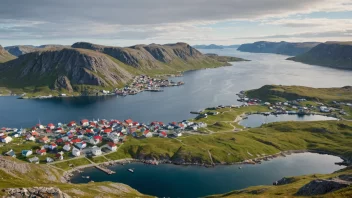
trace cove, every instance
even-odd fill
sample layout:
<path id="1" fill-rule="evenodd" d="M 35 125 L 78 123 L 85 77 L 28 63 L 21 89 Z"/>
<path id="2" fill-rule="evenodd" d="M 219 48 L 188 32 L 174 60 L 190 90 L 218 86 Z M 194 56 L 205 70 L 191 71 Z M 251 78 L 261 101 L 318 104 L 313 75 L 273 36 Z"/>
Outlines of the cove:
<path id="1" fill-rule="evenodd" d="M 309 174 L 325 174 L 334 172 L 344 167 L 333 164 L 336 162 L 342 162 L 341 158 L 335 156 L 312 153 L 299 153 L 277 158 L 270 161 L 265 161 L 261 164 L 253 165 L 221 165 L 209 168 L 198 166 L 184 166 L 168 164 L 163 164 L 156 166 L 139 163 L 134 163 L 123 165 L 117 165 L 108 167 L 117 173 L 112 175 L 107 175 L 94 168 L 87 168 L 82 170 L 85 172 L 76 174 L 71 180 L 72 183 L 86 183 L 92 180 L 96 182 L 109 181 L 123 183 L 128 185 L 142 193 L 160 197 L 197 197 L 228 192 L 232 190 L 240 189 L 255 185 L 272 185 L 273 182 L 283 177 L 294 176 Z M 134 169 L 134 174 L 127 171 L 129 168 Z M 82 178 L 82 176 L 90 176 L 90 179 Z"/>
<path id="2" fill-rule="evenodd" d="M 286 114 L 278 115 L 279 116 L 271 115 L 267 116 L 256 114 L 251 115 L 247 116 L 247 119 L 241 120 L 239 124 L 245 127 L 249 127 L 253 128 L 254 127 L 258 127 L 265 123 L 279 122 L 282 121 L 313 121 L 332 120 L 337 120 L 336 118 L 324 116 L 322 115 L 290 115 Z"/>

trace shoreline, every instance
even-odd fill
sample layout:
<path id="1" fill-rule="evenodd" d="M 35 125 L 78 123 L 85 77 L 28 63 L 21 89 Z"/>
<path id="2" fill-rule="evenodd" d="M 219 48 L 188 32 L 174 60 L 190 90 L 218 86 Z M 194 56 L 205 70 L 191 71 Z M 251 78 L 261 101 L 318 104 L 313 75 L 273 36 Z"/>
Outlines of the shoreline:
<path id="1" fill-rule="evenodd" d="M 260 164 L 265 161 L 269 161 L 276 158 L 282 157 L 286 157 L 287 155 L 305 153 L 313 153 L 325 155 L 330 155 L 338 157 L 342 159 L 342 162 L 335 162 L 342 166 L 347 166 L 347 167 L 352 165 L 352 161 L 350 161 L 342 156 L 327 152 L 323 151 L 315 150 L 311 150 L 293 150 L 281 151 L 275 154 L 267 155 L 246 160 L 238 162 L 234 162 L 228 163 L 229 162 L 221 163 L 206 164 L 194 163 L 187 162 L 181 163 L 173 162 L 169 160 L 146 160 L 142 159 L 126 158 L 117 160 L 113 160 L 108 162 L 104 162 L 93 164 L 89 164 L 76 167 L 70 170 L 64 172 L 62 176 L 66 181 L 67 183 L 71 183 L 70 181 L 74 174 L 82 172 L 82 169 L 98 166 L 109 167 L 109 166 L 120 165 L 130 163 L 142 163 L 151 165 L 166 164 L 172 164 L 178 166 L 200 166 L 208 168 L 212 168 L 212 167 L 224 165 L 224 166 L 237 165 L 255 165 Z M 152 162 L 156 163 L 158 164 L 152 164 Z"/>

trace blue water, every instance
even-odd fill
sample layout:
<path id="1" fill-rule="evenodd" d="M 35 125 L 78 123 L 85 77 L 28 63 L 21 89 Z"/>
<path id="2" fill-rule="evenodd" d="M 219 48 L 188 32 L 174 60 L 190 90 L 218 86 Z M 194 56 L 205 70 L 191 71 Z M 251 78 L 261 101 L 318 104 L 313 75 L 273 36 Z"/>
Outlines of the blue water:
<path id="1" fill-rule="evenodd" d="M 67 122 L 73 120 L 100 118 L 111 119 L 124 119 L 131 118 L 140 122 L 147 122 L 157 120 L 165 122 L 178 121 L 194 117 L 189 112 L 193 110 L 197 110 L 212 106 L 223 105 L 240 104 L 236 101 L 237 97 L 235 94 L 242 90 L 258 88 L 266 84 L 301 85 L 316 87 L 339 87 L 348 85 L 352 85 L 352 71 L 347 71 L 304 64 L 286 60 L 287 56 L 272 54 L 255 54 L 236 51 L 235 49 L 226 49 L 222 50 L 201 50 L 206 53 L 217 53 L 221 55 L 231 55 L 253 60 L 249 62 L 239 62 L 233 63 L 233 66 L 213 69 L 208 69 L 186 72 L 184 76 L 176 79 L 187 83 L 183 86 L 177 87 L 165 88 L 163 92 L 154 93 L 148 92 L 141 93 L 133 96 L 121 97 L 92 97 L 68 98 L 41 100 L 19 100 L 14 97 L 0 97 L 0 126 L 15 127 L 27 127 L 35 125 L 39 120 L 43 123 L 56 122 Z"/>
<path id="2" fill-rule="evenodd" d="M 298 115 L 289 115 L 285 114 L 276 116 L 275 115 L 271 115 L 267 116 L 257 114 L 253 114 L 248 116 L 248 119 L 245 119 L 239 122 L 240 125 L 247 127 L 258 127 L 265 123 L 277 122 L 284 121 L 310 121 L 329 120 L 337 120 L 336 118 L 319 115 L 306 115 L 302 116 Z"/>
<path id="3" fill-rule="evenodd" d="M 225 193 L 233 190 L 240 189 L 255 185 L 272 185 L 272 183 L 284 177 L 318 173 L 323 174 L 331 173 L 344 167 L 333 164 L 336 162 L 342 162 L 340 158 L 334 156 L 309 153 L 303 153 L 299 154 L 294 154 L 284 157 L 277 158 L 270 161 L 266 161 L 259 165 L 240 165 L 218 166 L 212 168 L 208 168 L 196 166 L 188 166 L 168 165 L 164 164 L 156 166 L 137 163 L 124 165 L 116 165 L 108 168 L 117 172 L 111 176 L 103 173 L 95 168 L 90 168 L 84 169 L 84 172 L 79 174 L 72 178 L 72 183 L 86 183 L 92 180 L 96 182 L 101 181 L 112 181 L 126 184 L 139 191 L 139 192 L 160 197 L 199 197 L 214 194 Z M 134 173 L 127 172 L 130 168 L 134 169 Z M 81 177 L 90 175 L 90 179 L 86 179 Z"/>

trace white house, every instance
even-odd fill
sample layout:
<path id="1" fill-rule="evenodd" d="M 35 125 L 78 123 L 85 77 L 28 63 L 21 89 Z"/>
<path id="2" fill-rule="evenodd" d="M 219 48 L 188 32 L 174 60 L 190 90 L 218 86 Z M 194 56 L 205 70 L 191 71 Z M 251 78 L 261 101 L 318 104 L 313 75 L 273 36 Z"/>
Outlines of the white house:
<path id="1" fill-rule="evenodd" d="M 72 155 L 77 157 L 81 155 L 81 151 L 79 149 L 75 148 L 73 148 L 72 151 Z"/>
<path id="2" fill-rule="evenodd" d="M 111 142 L 109 142 L 108 145 L 108 149 L 110 149 L 112 151 L 116 151 L 117 149 L 117 147 L 115 143 Z"/>
<path id="3" fill-rule="evenodd" d="M 12 141 L 13 139 L 9 136 L 5 136 L 7 137 L 2 137 L 1 140 L 3 143 L 8 143 Z"/>
<path id="4" fill-rule="evenodd" d="M 164 131 L 163 131 L 159 133 L 159 137 L 163 137 L 166 138 L 167 137 L 167 133 Z"/>
<path id="5" fill-rule="evenodd" d="M 177 137 L 181 137 L 182 135 L 182 133 L 180 132 L 174 132 L 174 135 Z"/>
<path id="6" fill-rule="evenodd" d="M 151 137 L 154 135 L 148 130 L 147 130 L 143 132 L 143 135 L 147 138 Z"/>
<path id="7" fill-rule="evenodd" d="M 53 123 L 49 123 L 47 126 L 47 128 L 52 129 L 52 130 L 55 129 L 55 125 Z"/>
<path id="8" fill-rule="evenodd" d="M 30 135 L 29 134 L 26 138 L 27 141 L 35 141 L 36 140 L 34 136 Z"/>
<path id="9" fill-rule="evenodd" d="M 102 152 L 100 148 L 96 146 L 93 146 L 91 151 L 93 155 L 98 156 L 102 154 Z"/>
<path id="10" fill-rule="evenodd" d="M 63 145 L 63 150 L 68 151 L 72 150 L 71 149 L 71 146 L 69 142 L 66 142 L 64 146 Z"/>
<path id="11" fill-rule="evenodd" d="M 39 158 L 38 157 L 35 157 L 28 159 L 30 163 L 34 163 L 38 164 L 39 162 Z"/>
<path id="12" fill-rule="evenodd" d="M 32 150 L 22 150 L 22 152 L 21 152 L 24 157 L 28 157 L 28 156 L 32 155 Z"/>
<path id="13" fill-rule="evenodd" d="M 116 144 L 117 142 L 118 144 L 120 134 L 115 132 L 113 132 L 108 135 L 110 136 L 108 136 L 111 141 Z"/>

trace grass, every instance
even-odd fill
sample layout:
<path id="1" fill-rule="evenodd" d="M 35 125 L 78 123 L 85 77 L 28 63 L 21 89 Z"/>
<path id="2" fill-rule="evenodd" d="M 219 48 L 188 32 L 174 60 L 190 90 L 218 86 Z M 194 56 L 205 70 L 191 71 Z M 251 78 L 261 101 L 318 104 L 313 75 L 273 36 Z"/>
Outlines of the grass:
<path id="1" fill-rule="evenodd" d="M 254 98 L 258 98 L 264 101 L 273 102 L 281 101 L 281 102 L 289 100 L 295 100 L 301 98 L 308 99 L 314 101 L 330 103 L 333 101 L 346 102 L 351 102 L 352 98 L 352 87 L 334 88 L 315 88 L 300 86 L 292 86 L 270 85 L 266 85 L 258 89 L 247 91 L 246 93 L 249 97 Z"/>
<path id="2" fill-rule="evenodd" d="M 61 169 L 66 170 L 70 170 L 72 168 L 84 165 L 92 164 L 85 158 L 77 158 L 79 159 L 74 159 L 70 160 L 57 163 L 53 164 L 53 166 L 54 166 Z"/>

